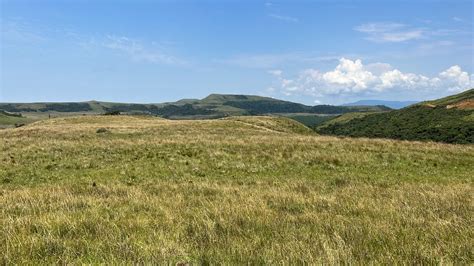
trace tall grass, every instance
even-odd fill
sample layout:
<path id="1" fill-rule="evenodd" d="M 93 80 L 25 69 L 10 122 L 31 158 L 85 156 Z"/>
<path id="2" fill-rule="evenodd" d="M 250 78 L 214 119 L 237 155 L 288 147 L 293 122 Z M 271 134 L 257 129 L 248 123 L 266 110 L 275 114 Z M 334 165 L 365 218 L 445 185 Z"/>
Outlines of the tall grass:
<path id="1" fill-rule="evenodd" d="M 369 263 L 473 263 L 473 184 L 474 146 L 399 141 L 340 138 L 316 136 L 290 120 L 258 117 L 200 121 L 176 121 L 139 117 L 77 117 L 37 122 L 27 127 L 0 131 L 0 264 L 75 263 L 150 263 L 154 262 L 227 263 Z M 105 133 L 97 133 L 98 128 L 107 128 Z"/>

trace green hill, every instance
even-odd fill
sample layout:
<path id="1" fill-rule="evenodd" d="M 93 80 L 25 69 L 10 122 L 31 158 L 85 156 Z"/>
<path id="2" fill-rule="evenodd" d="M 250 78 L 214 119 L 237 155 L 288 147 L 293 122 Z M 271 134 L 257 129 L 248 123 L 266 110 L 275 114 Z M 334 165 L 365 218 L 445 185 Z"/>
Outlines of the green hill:
<path id="1" fill-rule="evenodd" d="M 380 113 L 365 115 L 340 122 L 336 120 L 327 122 L 317 128 L 317 131 L 322 134 L 350 136 L 353 137 L 366 137 L 389 138 L 409 140 L 437 141 L 451 143 L 474 143 L 474 88 L 465 92 L 455 95 L 432 101 L 423 102 L 403 109 Z"/>

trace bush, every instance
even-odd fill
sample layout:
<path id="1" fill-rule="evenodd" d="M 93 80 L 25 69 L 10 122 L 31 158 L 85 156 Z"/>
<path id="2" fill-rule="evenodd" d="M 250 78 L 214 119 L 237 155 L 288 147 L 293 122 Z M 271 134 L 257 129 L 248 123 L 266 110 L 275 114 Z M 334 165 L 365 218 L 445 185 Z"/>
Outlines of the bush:
<path id="1" fill-rule="evenodd" d="M 98 130 L 95 132 L 100 134 L 101 133 L 106 133 L 110 131 L 105 128 L 98 128 L 100 129 L 96 129 Z"/>
<path id="2" fill-rule="evenodd" d="M 121 112 L 119 111 L 107 111 L 107 112 L 103 114 L 105 115 L 121 115 Z"/>

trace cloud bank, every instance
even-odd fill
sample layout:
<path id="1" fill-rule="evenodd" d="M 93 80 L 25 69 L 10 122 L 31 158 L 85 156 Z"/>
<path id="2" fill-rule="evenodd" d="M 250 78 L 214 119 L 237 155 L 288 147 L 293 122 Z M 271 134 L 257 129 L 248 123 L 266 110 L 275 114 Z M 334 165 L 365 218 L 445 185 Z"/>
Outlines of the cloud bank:
<path id="1" fill-rule="evenodd" d="M 285 95 L 310 95 L 316 97 L 322 97 L 334 95 L 344 96 L 363 95 L 377 95 L 383 93 L 394 91 L 400 93 L 427 92 L 431 94 L 442 92 L 456 93 L 472 87 L 474 87 L 474 75 L 470 75 L 464 71 L 457 65 L 452 66 L 441 72 L 436 77 L 428 77 L 420 74 L 410 73 L 406 73 L 394 68 L 389 64 L 385 63 L 379 63 L 364 65 L 360 59 L 354 60 L 341 58 L 338 65 L 332 71 L 322 72 L 316 69 L 308 69 L 304 70 L 297 76 L 293 78 L 286 78 L 282 70 L 272 70 L 268 72 L 276 78 L 277 89 Z M 275 91 L 275 85 L 271 88 Z"/>

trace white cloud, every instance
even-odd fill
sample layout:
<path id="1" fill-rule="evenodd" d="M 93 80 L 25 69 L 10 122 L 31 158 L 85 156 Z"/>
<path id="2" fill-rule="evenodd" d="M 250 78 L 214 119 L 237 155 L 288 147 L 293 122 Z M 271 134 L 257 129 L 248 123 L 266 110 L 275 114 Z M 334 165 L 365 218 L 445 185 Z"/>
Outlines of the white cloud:
<path id="1" fill-rule="evenodd" d="M 466 72 L 462 71 L 461 67 L 457 65 L 455 65 L 440 73 L 439 76 L 439 81 L 441 82 L 440 86 L 444 86 L 450 91 L 459 91 L 463 89 L 474 85 L 474 80 L 470 79 L 472 78 L 472 73 L 470 78 L 469 74 Z"/>
<path id="2" fill-rule="evenodd" d="M 137 40 L 126 37 L 120 36 L 114 36 L 108 35 L 103 42 L 102 46 L 106 48 L 119 51 L 131 56 L 132 60 L 141 61 L 152 63 L 158 63 L 174 65 L 186 65 L 189 64 L 185 61 L 176 57 L 169 55 L 163 51 L 158 47 L 153 46 L 152 48 L 146 46 L 141 42 Z"/>
<path id="3" fill-rule="evenodd" d="M 360 59 L 353 61 L 343 58 L 342 58 L 339 64 L 334 71 L 330 71 L 325 73 L 321 75 L 323 81 L 329 85 L 334 88 L 339 88 L 343 90 L 350 87 L 355 91 L 364 90 L 368 88 L 375 80 L 375 76 L 369 71 L 365 70 Z"/>
<path id="4" fill-rule="evenodd" d="M 277 76 L 281 76 L 282 72 L 283 74 L 282 70 L 274 69 L 276 70 L 269 70 L 268 73 L 270 74 L 279 77 Z"/>
<path id="5" fill-rule="evenodd" d="M 406 27 L 406 25 L 405 24 L 397 23 L 367 23 L 358 26 L 354 28 L 357 31 L 367 33 L 379 33 L 388 32 L 400 29 Z"/>
<path id="6" fill-rule="evenodd" d="M 367 34 L 366 39 L 375 42 L 404 42 L 417 39 L 423 38 L 426 32 L 422 29 L 409 27 L 408 25 L 403 24 L 399 23 L 387 22 L 380 22 L 378 23 L 369 23 L 360 25 L 354 28 L 354 30 Z"/>
<path id="7" fill-rule="evenodd" d="M 28 23 L 22 19 L 18 18 L 19 19 L 0 20 L 1 27 L 0 28 L 0 35 L 4 41 L 8 41 L 28 43 L 33 43 L 40 42 L 48 40 L 44 29 L 38 29 L 38 27 L 34 27 L 29 23 Z"/>
<path id="8" fill-rule="evenodd" d="M 333 95 L 351 95 L 378 94 L 391 91 L 402 92 L 426 91 L 429 92 L 458 92 L 474 86 L 473 76 L 462 70 L 460 66 L 455 65 L 440 73 L 436 76 L 431 78 L 420 74 L 410 73 L 405 73 L 385 63 L 377 63 L 364 65 L 360 59 L 354 60 L 341 58 L 338 65 L 331 71 L 324 72 L 314 69 L 307 69 L 301 72 L 297 77 L 290 79 L 284 77 L 283 72 L 279 71 L 276 76 L 280 91 L 286 95 L 309 95 L 317 97 L 321 97 Z"/>
<path id="9" fill-rule="evenodd" d="M 294 17 L 287 16 L 275 14 L 269 14 L 268 16 L 272 18 L 287 22 L 295 23 L 299 22 L 299 19 Z"/>
<path id="10" fill-rule="evenodd" d="M 426 27 L 416 27 L 401 23 L 387 22 L 378 22 L 374 23 L 367 23 L 354 27 L 354 30 L 362 33 L 366 35 L 365 39 L 373 42 L 386 43 L 388 42 L 393 43 L 398 43 L 411 41 L 415 40 L 424 39 L 432 41 L 438 37 L 442 36 L 467 35 L 471 35 L 473 32 L 464 30 L 450 28 L 452 29 L 441 28 L 437 29 Z M 461 19 L 456 21 L 462 21 Z"/>
<path id="11" fill-rule="evenodd" d="M 381 40 L 385 42 L 403 42 L 415 39 L 419 39 L 423 37 L 423 31 L 421 30 L 410 30 L 412 31 L 393 32 L 385 33 L 381 34 L 382 39 Z M 378 37 L 372 37 L 369 39 L 371 39 L 375 41 L 379 41 Z"/>
<path id="12" fill-rule="evenodd" d="M 366 70 L 371 72 L 375 75 L 379 75 L 383 73 L 388 71 L 393 70 L 393 68 L 390 64 L 377 62 L 378 63 L 372 63 L 364 66 Z"/>

